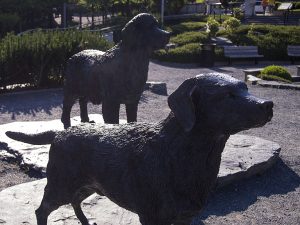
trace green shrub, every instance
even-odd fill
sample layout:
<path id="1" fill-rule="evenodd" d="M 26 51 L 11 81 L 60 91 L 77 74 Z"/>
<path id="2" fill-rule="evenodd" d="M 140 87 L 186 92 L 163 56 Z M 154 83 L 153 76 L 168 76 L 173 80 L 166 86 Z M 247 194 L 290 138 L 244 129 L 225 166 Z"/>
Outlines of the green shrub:
<path id="1" fill-rule="evenodd" d="M 208 40 L 208 34 L 205 32 L 187 32 L 183 33 L 171 38 L 170 41 L 170 42 L 175 43 L 181 46 L 181 45 L 185 45 L 189 43 L 206 43 Z"/>
<path id="2" fill-rule="evenodd" d="M 227 32 L 231 33 L 241 25 L 241 21 L 236 18 L 232 17 L 228 19 L 223 22 L 222 25 L 225 29 Z"/>
<path id="3" fill-rule="evenodd" d="M 170 26 L 168 30 L 172 32 L 172 34 L 178 34 L 191 31 L 198 31 L 204 28 L 205 28 L 206 24 L 205 22 L 185 22 L 178 24 L 171 26 Z"/>
<path id="4" fill-rule="evenodd" d="M 288 83 L 291 83 L 291 81 L 285 79 L 277 76 L 263 74 L 259 74 L 261 75 L 258 75 L 258 77 L 264 80 L 271 81 L 276 81 Z"/>
<path id="5" fill-rule="evenodd" d="M 218 32 L 220 24 L 220 23 L 211 17 L 210 17 L 207 22 L 207 29 L 208 31 L 210 36 L 215 37 L 217 32 Z"/>
<path id="6" fill-rule="evenodd" d="M 86 31 L 69 30 L 67 31 L 53 31 L 45 32 L 39 31 L 18 36 L 11 34 L 9 34 L 0 41 L 0 86 L 4 87 L 8 85 L 20 83 L 29 83 L 38 86 L 48 86 L 53 84 L 61 83 L 63 79 L 63 72 L 65 64 L 68 58 L 74 54 L 84 49 L 91 48 L 102 50 L 106 50 L 110 47 L 109 43 L 97 33 L 93 33 Z"/>
<path id="7" fill-rule="evenodd" d="M 164 50 L 159 50 L 157 51 L 153 54 L 153 58 L 163 61 L 171 62 L 186 63 L 194 63 L 199 61 L 201 52 L 200 49 L 200 44 L 198 43 L 191 43 L 172 49 L 171 49 L 167 52 Z"/>
<path id="8" fill-rule="evenodd" d="M 241 20 L 245 17 L 244 16 L 243 12 L 241 8 L 233 8 L 233 16 L 239 20 Z"/>
<path id="9" fill-rule="evenodd" d="M 266 80 L 275 80 L 287 82 L 291 82 L 292 80 L 291 74 L 283 67 L 281 66 L 271 65 L 273 66 L 268 66 L 263 69 L 260 74 L 259 77 Z"/>
<path id="10" fill-rule="evenodd" d="M 255 35 L 254 29 L 254 25 L 252 22 L 249 26 L 248 35 Z"/>

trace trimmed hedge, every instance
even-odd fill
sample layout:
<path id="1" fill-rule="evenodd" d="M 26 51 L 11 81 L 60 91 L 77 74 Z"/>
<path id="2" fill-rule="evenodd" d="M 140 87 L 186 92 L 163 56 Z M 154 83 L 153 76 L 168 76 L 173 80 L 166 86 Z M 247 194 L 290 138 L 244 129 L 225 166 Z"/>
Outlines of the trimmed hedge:
<path id="1" fill-rule="evenodd" d="M 265 80 L 273 80 L 287 82 L 292 82 L 292 78 L 291 75 L 284 67 L 280 66 L 272 65 L 273 66 L 268 66 L 264 68 L 258 76 L 259 77 Z"/>
<path id="2" fill-rule="evenodd" d="M 171 38 L 170 41 L 171 42 L 179 45 L 180 46 L 185 45 L 191 43 L 205 43 L 209 41 L 208 33 L 204 32 L 186 32 L 184 33 L 183 33 Z"/>
<path id="3" fill-rule="evenodd" d="M 287 51 L 287 45 L 300 45 L 300 26 L 286 26 L 264 25 L 242 25 L 230 33 L 225 31 L 219 31 L 217 35 L 220 36 L 224 36 L 228 38 L 236 45 L 254 45 L 259 47 L 260 53 L 264 55 L 264 59 L 275 60 L 288 60 Z"/>
<path id="4" fill-rule="evenodd" d="M 0 41 L 0 87 L 6 87 L 7 85 L 16 84 L 29 83 L 35 86 L 44 86 L 48 87 L 53 85 L 61 84 L 63 79 L 63 72 L 65 64 L 68 58 L 74 54 L 84 49 L 94 48 L 92 49 L 106 50 L 111 47 L 109 43 L 97 33 L 93 33 L 89 31 L 67 30 L 69 31 L 46 31 L 48 32 L 39 31 L 19 36 L 9 34 Z"/>
<path id="5" fill-rule="evenodd" d="M 200 44 L 198 43 L 191 43 L 172 49 L 168 51 L 164 50 L 160 50 L 156 51 L 153 55 L 153 58 L 159 60 L 168 62 L 187 63 L 193 63 L 199 61 L 199 58 L 201 53 L 200 48 Z"/>
<path id="6" fill-rule="evenodd" d="M 276 81 L 288 83 L 291 83 L 291 81 L 285 79 L 277 76 L 271 75 L 262 74 L 258 75 L 258 77 L 264 80 L 271 81 Z"/>
<path id="7" fill-rule="evenodd" d="M 221 36 L 226 37 L 232 41 L 236 45 L 253 45 L 258 46 L 260 53 L 264 55 L 264 59 L 271 60 L 288 60 L 287 51 L 287 45 L 300 45 L 300 26 L 286 26 L 264 25 L 258 25 L 252 24 L 250 25 L 242 25 L 234 29 L 227 30 L 222 30 L 217 33 L 217 36 Z M 163 50 L 155 52 L 152 58 L 155 58 L 163 61 L 189 63 L 197 63 L 201 59 L 197 58 L 201 55 L 201 52 L 199 44 L 208 42 L 208 36 L 206 32 L 196 31 L 187 31 L 189 32 L 184 32 L 172 37 L 171 42 L 178 44 L 179 48 L 171 49 L 168 53 Z M 220 61 L 224 60 L 223 52 L 222 48 L 217 47 L 215 50 L 216 55 L 215 60 Z M 190 22 L 188 27 L 193 27 L 192 24 L 199 24 L 199 22 Z M 189 49 L 191 52 L 187 53 Z M 182 26 L 183 22 L 179 25 Z"/>
<path id="8" fill-rule="evenodd" d="M 182 23 L 168 27 L 168 30 L 171 31 L 173 35 L 174 35 L 186 32 L 193 31 L 198 31 L 206 27 L 206 23 L 204 22 L 184 22 Z"/>

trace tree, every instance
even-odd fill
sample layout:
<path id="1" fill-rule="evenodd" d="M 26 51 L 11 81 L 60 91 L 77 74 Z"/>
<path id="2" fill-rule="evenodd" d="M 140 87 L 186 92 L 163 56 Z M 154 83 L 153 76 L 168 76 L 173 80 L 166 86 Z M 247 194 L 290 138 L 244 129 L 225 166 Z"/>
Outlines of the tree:
<path id="1" fill-rule="evenodd" d="M 15 32 L 21 31 L 25 29 L 31 29 L 37 27 L 50 27 L 54 26 L 53 8 L 63 4 L 64 0 L 0 0 L 0 31 L 2 35 L 9 31 L 17 31 Z M 7 24 L 15 24 L 12 26 L 7 26 Z"/>

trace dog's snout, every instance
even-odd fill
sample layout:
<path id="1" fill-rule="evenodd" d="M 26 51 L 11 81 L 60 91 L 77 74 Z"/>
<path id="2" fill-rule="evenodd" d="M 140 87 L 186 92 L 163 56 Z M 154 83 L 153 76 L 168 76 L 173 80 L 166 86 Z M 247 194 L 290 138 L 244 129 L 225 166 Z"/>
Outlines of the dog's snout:
<path id="1" fill-rule="evenodd" d="M 272 101 L 265 101 L 261 104 L 261 108 L 264 110 L 268 111 L 268 112 L 272 110 L 273 109 L 273 105 L 274 105 Z"/>
<path id="2" fill-rule="evenodd" d="M 267 121 L 270 121 L 272 119 L 273 115 L 273 105 L 274 105 L 272 101 L 264 101 L 260 106 L 261 108 L 265 113 L 267 117 Z"/>
<path id="3" fill-rule="evenodd" d="M 171 35 L 171 33 L 167 31 L 161 29 L 157 27 L 156 30 L 154 37 L 155 35 L 154 41 L 155 39 L 154 47 L 155 45 L 155 49 L 157 49 L 165 47 L 169 42 Z"/>

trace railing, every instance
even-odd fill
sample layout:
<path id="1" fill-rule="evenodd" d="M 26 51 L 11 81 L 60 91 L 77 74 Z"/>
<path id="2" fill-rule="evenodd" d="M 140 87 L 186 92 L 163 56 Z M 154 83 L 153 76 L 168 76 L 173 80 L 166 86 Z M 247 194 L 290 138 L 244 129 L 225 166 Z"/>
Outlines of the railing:
<path id="1" fill-rule="evenodd" d="M 18 33 L 19 36 L 29 33 L 32 33 L 39 30 L 40 31 L 59 31 L 70 30 L 74 29 L 88 31 L 92 32 L 96 32 L 107 33 L 115 30 L 120 28 L 120 25 L 115 25 L 98 29 L 88 29 L 91 28 L 93 26 L 103 25 L 103 21 L 101 20 L 97 20 L 93 22 L 93 23 L 89 21 L 88 23 L 80 25 L 80 24 L 77 25 L 64 28 L 58 28 L 60 27 L 54 28 L 39 28 L 31 29 Z"/>

